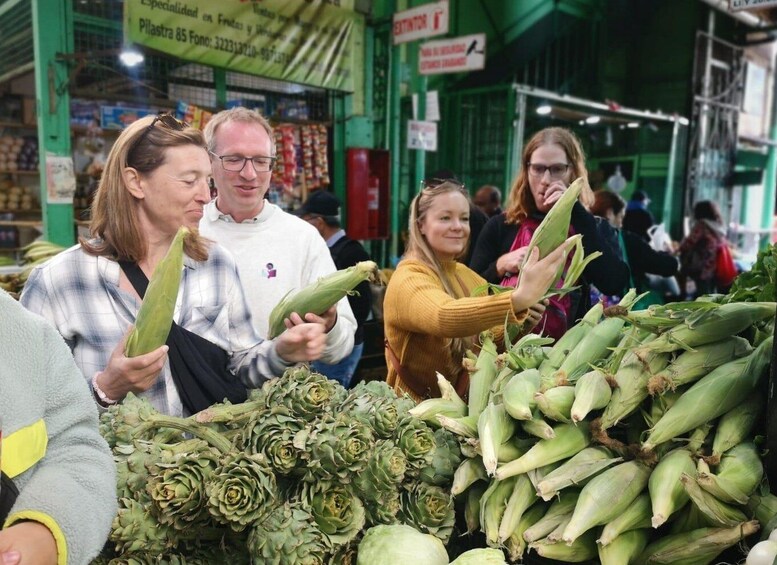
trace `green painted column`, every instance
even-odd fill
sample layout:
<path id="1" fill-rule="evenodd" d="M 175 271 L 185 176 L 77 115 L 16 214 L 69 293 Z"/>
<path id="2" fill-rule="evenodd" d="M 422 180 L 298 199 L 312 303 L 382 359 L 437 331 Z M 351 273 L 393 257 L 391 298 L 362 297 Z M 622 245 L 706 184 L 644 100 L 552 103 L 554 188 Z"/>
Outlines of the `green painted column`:
<path id="1" fill-rule="evenodd" d="M 768 229 L 772 227 L 775 210 L 775 206 L 777 175 L 777 147 L 770 145 L 768 149 L 768 155 L 766 167 L 763 180 L 764 186 L 764 196 L 762 209 L 761 228 Z M 777 142 L 777 100 L 773 102 L 772 117 L 772 123 L 770 131 L 770 140 Z M 765 245 L 772 241 L 768 235 L 763 238 L 760 244 Z"/>
<path id="2" fill-rule="evenodd" d="M 390 226 L 391 236 L 390 259 L 398 258 L 400 237 L 403 226 L 400 226 L 400 178 L 401 164 L 400 160 L 401 146 L 400 136 L 401 132 L 400 122 L 401 108 L 400 102 L 401 66 L 401 46 L 392 46 L 389 77 L 389 91 L 387 99 L 388 109 L 388 120 L 387 129 L 389 133 L 390 167 L 391 172 L 390 191 Z"/>
<path id="3" fill-rule="evenodd" d="M 333 130 L 333 152 L 332 175 L 334 190 L 335 195 L 339 198 L 341 202 L 347 203 L 346 184 L 346 117 L 350 112 L 350 95 L 334 95 L 333 119 L 334 123 Z M 347 218 L 348 208 L 346 204 L 342 209 L 343 214 L 341 219 L 344 225 L 347 225 Z"/>
<path id="4" fill-rule="evenodd" d="M 57 54 L 73 54 L 73 22 L 72 3 L 64 0 L 33 0 L 32 5 L 35 69 L 36 103 L 38 119 L 38 135 L 40 158 L 41 207 L 43 216 L 44 236 L 47 240 L 63 245 L 71 245 L 75 240 L 75 229 L 72 202 L 67 204 L 50 204 L 47 200 L 46 159 L 50 156 L 72 157 L 70 131 L 70 100 L 68 90 L 69 65 L 67 61 L 57 59 Z"/>
<path id="5" fill-rule="evenodd" d="M 217 108 L 222 109 L 226 107 L 227 99 L 227 74 L 225 69 L 221 68 L 213 68 L 214 86 L 216 98 Z"/>
<path id="6" fill-rule="evenodd" d="M 418 66 L 420 47 L 421 41 L 415 41 L 410 44 L 408 48 L 411 79 L 411 93 L 417 97 L 417 113 L 414 119 L 421 121 L 425 120 L 426 110 L 427 77 L 418 73 L 419 64 Z M 411 183 L 409 188 L 408 201 L 418 192 L 421 181 L 425 178 L 426 151 L 414 148 L 411 152 L 412 171 L 411 174 Z"/>

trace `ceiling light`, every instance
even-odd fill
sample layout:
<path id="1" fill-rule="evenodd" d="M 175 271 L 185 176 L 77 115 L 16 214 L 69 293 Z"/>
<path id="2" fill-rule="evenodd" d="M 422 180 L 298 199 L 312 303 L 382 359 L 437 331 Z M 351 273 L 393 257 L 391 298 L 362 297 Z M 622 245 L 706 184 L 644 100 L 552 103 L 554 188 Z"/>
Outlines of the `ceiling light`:
<path id="1" fill-rule="evenodd" d="M 543 105 L 538 106 L 536 110 L 536 113 L 540 115 L 545 115 L 550 114 L 552 110 L 551 106 L 547 104 L 543 104 Z"/>
<path id="2" fill-rule="evenodd" d="M 586 123 L 590 125 L 599 123 L 601 118 L 598 116 L 590 116 L 585 119 L 585 123 Z"/>
<path id="3" fill-rule="evenodd" d="M 119 56 L 119 58 L 122 64 L 128 67 L 132 67 L 137 65 L 143 62 L 144 58 L 143 54 L 133 47 L 128 47 L 123 49 Z"/>
<path id="4" fill-rule="evenodd" d="M 628 128 L 638 128 L 640 124 L 638 123 L 640 122 L 629 122 L 627 125 Z"/>
<path id="5" fill-rule="evenodd" d="M 684 126 L 688 126 L 689 125 L 689 121 L 688 119 L 684 117 L 680 117 L 678 121 L 679 121 L 680 124 Z"/>

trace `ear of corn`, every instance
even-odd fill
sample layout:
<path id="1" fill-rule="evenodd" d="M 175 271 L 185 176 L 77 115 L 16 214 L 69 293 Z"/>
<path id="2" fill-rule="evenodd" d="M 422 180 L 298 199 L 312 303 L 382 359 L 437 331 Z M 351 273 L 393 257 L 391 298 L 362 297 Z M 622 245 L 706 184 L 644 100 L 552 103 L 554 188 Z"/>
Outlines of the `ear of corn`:
<path id="1" fill-rule="evenodd" d="M 753 393 L 741 403 L 730 410 L 721 417 L 717 425 L 712 447 L 712 459 L 719 459 L 722 454 L 749 437 L 765 405 L 762 395 L 757 393 Z"/>
<path id="2" fill-rule="evenodd" d="M 523 431 L 532 436 L 542 439 L 553 439 L 555 436 L 555 431 L 542 417 L 539 410 L 535 410 L 532 415 L 532 419 L 521 421 L 520 424 Z"/>
<path id="3" fill-rule="evenodd" d="M 527 475 L 520 475 L 515 482 L 512 492 L 508 501 L 501 521 L 499 527 L 498 534 L 499 542 L 503 544 L 508 539 L 511 537 L 517 528 L 523 513 L 537 500 L 535 491 L 533 486 Z"/>
<path id="4" fill-rule="evenodd" d="M 509 538 L 505 541 L 505 547 L 507 550 L 510 561 L 515 562 L 519 561 L 522 557 L 527 548 L 527 544 L 524 538 L 524 533 L 539 520 L 543 517 L 547 509 L 547 505 L 543 503 L 536 503 L 525 511 L 521 517 L 517 526 Z"/>
<path id="5" fill-rule="evenodd" d="M 592 479 L 582 490 L 571 521 L 564 532 L 563 538 L 565 542 L 571 543 L 585 532 L 598 525 L 605 524 L 624 512 L 647 486 L 650 471 L 648 467 L 636 461 L 629 461 L 607 469 Z"/>
<path id="6" fill-rule="evenodd" d="M 574 248 L 572 252 L 572 257 L 564 277 L 564 287 L 571 290 L 582 275 L 586 267 L 594 260 L 602 256 L 602 252 L 596 251 L 586 255 L 582 242 L 582 234 L 578 236 L 574 243 Z"/>
<path id="7" fill-rule="evenodd" d="M 499 449 L 501 444 L 513 436 L 515 429 L 515 422 L 507 413 L 502 404 L 488 404 L 478 417 L 478 434 L 484 467 L 489 475 L 493 475 L 497 467 Z"/>
<path id="8" fill-rule="evenodd" d="M 561 464 L 561 462 L 555 462 L 548 465 L 543 466 L 538 468 L 527 471 L 526 475 L 528 476 L 536 492 L 539 483 L 544 480 L 545 477 L 557 469 Z"/>
<path id="9" fill-rule="evenodd" d="M 648 485 L 652 507 L 652 527 L 657 528 L 666 522 L 668 518 L 688 503 L 689 497 L 680 480 L 682 474 L 692 475 L 695 470 L 693 460 L 689 451 L 685 449 L 677 449 L 663 456 L 651 474 Z"/>
<path id="10" fill-rule="evenodd" d="M 408 411 L 412 415 L 437 427 L 441 427 L 438 416 L 442 415 L 452 418 L 460 418 L 466 416 L 467 411 L 466 404 L 440 398 L 431 398 L 421 402 Z"/>
<path id="11" fill-rule="evenodd" d="M 539 365 L 539 371 L 543 377 L 550 377 L 561 365 L 569 354 L 591 328 L 598 324 L 603 314 L 603 307 L 602 303 L 597 303 L 591 307 L 578 324 L 569 329 L 553 346 L 547 354 L 547 358 Z"/>
<path id="12" fill-rule="evenodd" d="M 561 542 L 553 543 L 545 542 L 541 540 L 528 546 L 533 549 L 541 556 L 550 559 L 558 560 L 572 563 L 583 562 L 595 559 L 598 555 L 597 546 L 595 540 L 595 533 L 591 531 L 577 538 L 573 543 L 569 544 Z"/>
<path id="13" fill-rule="evenodd" d="M 721 341 L 700 346 L 692 351 L 683 352 L 663 370 L 652 377 L 648 383 L 648 388 L 651 395 L 662 393 L 669 389 L 674 390 L 679 386 L 691 383 L 706 375 L 712 370 L 725 363 L 752 353 L 752 348 L 747 340 L 736 336 L 732 336 Z"/>
<path id="14" fill-rule="evenodd" d="M 622 565 L 632 563 L 643 551 L 647 545 L 649 534 L 649 529 L 634 529 L 623 533 L 614 539 L 608 545 L 598 545 L 598 552 L 600 565 Z"/>
<path id="15" fill-rule="evenodd" d="M 537 404 L 537 408 L 548 418 L 559 422 L 568 423 L 572 422 L 570 413 L 575 397 L 575 388 L 572 386 L 558 386 L 544 391 L 535 393 L 535 400 Z"/>
<path id="16" fill-rule="evenodd" d="M 485 482 L 480 481 L 473 484 L 467 491 L 465 502 L 464 511 L 465 522 L 467 526 L 467 532 L 472 533 L 479 530 L 481 526 L 480 519 L 480 502 L 488 487 Z"/>
<path id="17" fill-rule="evenodd" d="M 612 390 L 603 372 L 599 370 L 595 370 L 587 372 L 579 378 L 575 384 L 574 391 L 574 401 L 570 413 L 571 418 L 573 422 L 577 422 L 581 421 L 593 410 L 600 409 L 606 407 L 610 400 L 612 394 Z"/>
<path id="18" fill-rule="evenodd" d="M 308 313 L 320 315 L 336 304 L 343 298 L 352 293 L 358 285 L 366 280 L 377 277 L 378 269 L 377 264 L 372 261 L 362 261 L 353 266 L 330 274 L 320 278 L 314 283 L 304 288 L 288 293 L 273 309 L 270 314 L 268 336 L 271 340 L 285 331 L 284 321 L 295 312 L 302 316 Z"/>
<path id="19" fill-rule="evenodd" d="M 518 458 L 524 454 L 534 443 L 534 439 L 522 439 L 516 436 L 514 436 L 501 444 L 498 449 L 498 462 L 503 463 L 508 462 Z"/>
<path id="20" fill-rule="evenodd" d="M 532 416 L 532 412 L 536 406 L 536 401 L 533 395 L 540 389 L 540 374 L 538 370 L 534 369 L 529 369 L 513 375 L 502 390 L 502 401 L 508 413 L 517 420 L 530 420 Z"/>
<path id="21" fill-rule="evenodd" d="M 137 315 L 135 325 L 127 339 L 124 353 L 128 357 L 134 357 L 148 353 L 162 346 L 166 341 L 172 325 L 176 302 L 183 270 L 183 245 L 185 237 L 190 232 L 186 227 L 180 227 L 165 256 L 156 267 L 150 281 L 142 303 Z"/>
<path id="22" fill-rule="evenodd" d="M 777 527 L 777 496 L 773 495 L 769 491 L 752 495 L 748 501 L 747 506 L 748 514 L 753 516 L 762 526 L 762 539 L 767 538 L 772 531 Z"/>
<path id="23" fill-rule="evenodd" d="M 646 565 L 664 563 L 671 563 L 675 565 L 706 565 L 715 559 L 722 551 L 758 531 L 759 525 L 757 521 L 751 521 L 737 524 L 729 528 L 702 528 L 683 533 L 665 536 L 647 546 L 635 563 L 639 565 Z"/>
<path id="24" fill-rule="evenodd" d="M 543 541 L 547 543 L 557 543 L 562 541 L 563 533 L 572 518 L 572 514 L 568 514 L 563 517 L 558 525 L 546 537 Z"/>
<path id="25" fill-rule="evenodd" d="M 497 350 L 492 337 L 486 333 L 482 333 L 481 350 L 477 357 L 475 364 L 475 370 L 470 375 L 469 395 L 468 404 L 468 415 L 476 420 L 488 403 L 491 388 L 497 376 L 496 360 L 497 356 Z"/>
<path id="26" fill-rule="evenodd" d="M 638 496 L 628 508 L 605 525 L 597 542 L 602 546 L 606 546 L 612 543 L 623 534 L 627 532 L 640 529 L 649 528 L 651 524 L 651 506 L 650 495 L 645 492 Z"/>
<path id="27" fill-rule="evenodd" d="M 480 519 L 481 527 L 486 536 L 487 544 L 491 547 L 498 547 L 499 539 L 499 527 L 514 486 L 518 479 L 515 477 L 511 477 L 504 480 L 493 480 L 485 492 L 480 500 Z"/>
<path id="28" fill-rule="evenodd" d="M 451 432 L 463 438 L 473 438 L 477 437 L 477 418 L 466 416 L 458 418 L 451 418 L 441 414 L 437 414 L 437 419 L 441 426 Z"/>
<path id="29" fill-rule="evenodd" d="M 613 457 L 610 451 L 603 447 L 587 447 L 569 459 L 556 469 L 544 477 L 537 485 L 537 493 L 546 501 L 551 499 L 564 489 L 572 485 L 579 486 L 584 484 L 586 480 L 610 466 L 623 460 L 618 457 Z"/>
<path id="30" fill-rule="evenodd" d="M 695 477 L 687 474 L 683 473 L 680 479 L 693 504 L 709 519 L 719 526 L 732 526 L 746 520 L 744 513 L 737 508 L 721 501 L 700 487 Z"/>
<path id="31" fill-rule="evenodd" d="M 677 401 L 656 424 L 643 444 L 643 448 L 649 450 L 660 444 L 696 428 L 725 413 L 748 397 L 754 389 L 771 357 L 772 337 L 761 343 L 752 354 L 720 366 L 697 382 L 677 400 Z"/>
<path id="32" fill-rule="evenodd" d="M 451 489 L 451 494 L 455 496 L 462 493 L 479 480 L 488 480 L 485 468 L 480 457 L 475 457 L 466 459 L 461 463 L 454 473 L 453 481 Z"/>
<path id="33" fill-rule="evenodd" d="M 573 489 L 568 489 L 560 493 L 558 497 L 554 499 L 550 506 L 542 517 L 536 521 L 533 525 L 526 529 L 523 535 L 525 541 L 531 543 L 546 537 L 571 516 L 579 495 L 579 490 Z"/>
<path id="34" fill-rule="evenodd" d="M 755 445 L 750 442 L 739 444 L 724 454 L 715 474 L 706 472 L 698 474 L 697 481 L 702 488 L 713 495 L 721 501 L 733 504 L 746 504 L 750 496 L 760 483 L 764 473 L 764 467 Z"/>
<path id="35" fill-rule="evenodd" d="M 502 480 L 570 457 L 589 445 L 590 441 L 589 427 L 585 421 L 576 426 L 569 424 L 560 424 L 554 428 L 555 437 L 551 439 L 544 439 L 539 441 L 524 455 L 518 459 L 497 468 L 495 475 L 498 479 Z"/>

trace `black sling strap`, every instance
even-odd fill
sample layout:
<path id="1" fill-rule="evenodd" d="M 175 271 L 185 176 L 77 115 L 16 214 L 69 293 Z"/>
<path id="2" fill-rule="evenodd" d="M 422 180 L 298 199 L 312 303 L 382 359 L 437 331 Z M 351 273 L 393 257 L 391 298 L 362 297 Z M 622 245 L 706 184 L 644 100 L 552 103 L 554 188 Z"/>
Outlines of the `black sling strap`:
<path id="1" fill-rule="evenodd" d="M 189 413 L 194 414 L 214 404 L 227 399 L 233 403 L 240 403 L 246 401 L 247 393 L 245 386 L 228 369 L 229 356 L 222 348 L 173 322 L 166 343 L 169 347 L 168 356 L 174 383 L 184 406 Z M 120 266 L 140 297 L 144 296 L 149 282 L 146 276 L 135 262 L 119 261 Z"/>
<path id="2" fill-rule="evenodd" d="M 16 486 L 10 478 L 4 473 L 0 473 L 0 528 L 2 528 L 2 524 L 4 524 L 19 494 L 19 492 Z"/>

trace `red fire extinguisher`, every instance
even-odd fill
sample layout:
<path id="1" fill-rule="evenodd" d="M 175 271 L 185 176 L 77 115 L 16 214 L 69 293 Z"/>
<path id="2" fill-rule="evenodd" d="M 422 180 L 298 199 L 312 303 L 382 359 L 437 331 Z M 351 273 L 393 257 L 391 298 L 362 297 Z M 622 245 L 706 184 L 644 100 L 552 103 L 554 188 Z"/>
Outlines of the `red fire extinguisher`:
<path id="1" fill-rule="evenodd" d="M 379 235 L 379 210 L 380 182 L 379 177 L 372 172 L 368 177 L 367 194 L 367 229 L 369 238 L 377 238 Z"/>

